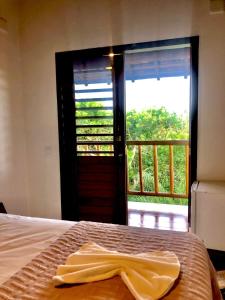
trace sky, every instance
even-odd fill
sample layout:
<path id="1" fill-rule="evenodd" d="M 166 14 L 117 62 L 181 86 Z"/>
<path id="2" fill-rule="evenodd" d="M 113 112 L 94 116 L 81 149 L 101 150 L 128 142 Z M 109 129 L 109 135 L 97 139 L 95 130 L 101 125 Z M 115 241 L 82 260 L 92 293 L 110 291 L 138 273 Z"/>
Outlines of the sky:
<path id="1" fill-rule="evenodd" d="M 126 112 L 136 108 L 136 111 L 141 111 L 150 108 L 157 108 L 164 107 L 170 112 L 174 112 L 180 115 L 188 115 L 189 111 L 190 87 L 190 77 L 185 78 L 183 77 L 170 77 L 166 78 L 161 78 L 160 80 L 154 79 L 137 80 L 133 82 L 131 81 L 126 81 Z M 76 98 L 87 98 L 100 97 L 98 98 L 107 97 L 112 97 L 112 92 L 97 92 L 93 93 L 88 93 L 76 94 Z M 88 86 L 82 85 L 76 85 L 76 90 L 83 89 L 92 89 L 109 88 L 113 86 L 110 84 L 89 84 Z M 112 101 L 108 101 L 103 104 L 107 106 L 112 105 Z"/>
<path id="2" fill-rule="evenodd" d="M 126 81 L 126 110 L 136 109 L 137 111 L 141 111 L 148 108 L 157 108 L 164 107 L 170 112 L 174 112 L 180 115 L 187 115 L 189 112 L 190 85 L 190 77 L 186 78 L 182 77 L 169 77 L 167 78 L 161 78 L 160 80 L 154 79 L 137 80 L 134 82 Z"/>

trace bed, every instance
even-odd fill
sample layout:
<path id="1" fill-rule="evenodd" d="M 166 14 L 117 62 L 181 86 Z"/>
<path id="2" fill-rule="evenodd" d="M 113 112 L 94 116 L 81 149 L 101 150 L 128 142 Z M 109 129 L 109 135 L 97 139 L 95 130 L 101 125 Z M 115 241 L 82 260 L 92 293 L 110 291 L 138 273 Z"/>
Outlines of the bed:
<path id="1" fill-rule="evenodd" d="M 201 241 L 194 234 L 178 232 L 157 230 L 91 222 L 74 222 L 34 218 L 10 215 L 0 214 L 0 300 L 7 300 L 18 299 L 23 300 L 65 300 L 80 299 L 101 300 L 105 299 L 114 300 L 133 300 L 133 297 L 118 275 L 107 280 L 84 284 L 72 285 L 56 288 L 52 282 L 52 278 L 55 274 L 57 266 L 64 263 L 68 255 L 75 251 L 86 242 L 92 241 L 109 249 L 127 253 L 135 253 L 159 250 L 167 250 L 175 252 L 181 262 L 181 269 L 179 277 L 170 291 L 161 299 L 170 300 L 174 299 L 187 300 L 217 300 L 222 299 L 217 285 L 213 268 L 209 260 L 207 252 Z"/>

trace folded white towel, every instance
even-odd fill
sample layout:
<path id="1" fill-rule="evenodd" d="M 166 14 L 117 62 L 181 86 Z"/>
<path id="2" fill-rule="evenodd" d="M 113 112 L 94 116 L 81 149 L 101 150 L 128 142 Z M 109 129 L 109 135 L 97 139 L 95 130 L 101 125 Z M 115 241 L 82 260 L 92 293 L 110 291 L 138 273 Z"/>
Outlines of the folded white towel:
<path id="1" fill-rule="evenodd" d="M 180 272 L 180 264 L 178 258 L 174 253 L 167 251 L 162 251 L 143 253 L 132 255 L 108 250 L 92 242 L 88 242 L 81 247 L 78 251 L 70 255 L 67 259 L 65 265 L 58 266 L 57 272 L 53 279 L 55 286 L 60 285 L 65 283 L 69 284 L 90 282 L 102 280 L 110 278 L 116 275 L 120 275 L 122 279 L 136 300 L 152 300 L 159 299 L 169 291 Z"/>

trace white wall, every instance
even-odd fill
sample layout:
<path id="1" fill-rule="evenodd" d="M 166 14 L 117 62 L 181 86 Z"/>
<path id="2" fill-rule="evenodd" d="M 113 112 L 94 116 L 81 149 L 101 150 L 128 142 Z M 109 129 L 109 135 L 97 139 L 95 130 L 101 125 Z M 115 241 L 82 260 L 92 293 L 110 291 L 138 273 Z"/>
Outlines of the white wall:
<path id="1" fill-rule="evenodd" d="M 209 15 L 208 12 L 207 5 L 203 5 L 199 7 L 199 19 L 198 29 L 200 36 L 200 46 L 199 87 L 199 115 L 198 168 L 198 180 L 225 180 L 225 161 L 224 157 L 225 149 L 225 68 L 225 14 L 219 15 Z M 209 2 L 207 1 L 202 1 L 202 3 Z"/>
<path id="2" fill-rule="evenodd" d="M 0 26 L 0 202 L 4 202 L 7 210 L 11 213 L 28 214 L 28 183 L 26 157 L 24 117 L 24 110 L 21 91 L 22 93 L 20 66 L 20 55 L 18 23 L 18 5 L 17 1 L 5 0 L 0 0 L 0 17 L 5 19 L 7 22 L 1 21 Z"/>
<path id="3" fill-rule="evenodd" d="M 28 155 L 30 198 L 30 211 L 31 215 L 50 217 L 60 217 L 60 194 L 57 111 L 54 52 L 126 43 L 139 42 L 195 35 L 200 34 L 199 118 L 198 173 L 198 179 L 225 180 L 225 160 L 222 156 L 225 152 L 225 90 L 224 86 L 225 76 L 225 15 L 209 15 L 209 0 L 67 0 L 21 0 L 21 43 L 23 86 L 23 97 L 26 104 L 24 114 L 25 118 Z"/>

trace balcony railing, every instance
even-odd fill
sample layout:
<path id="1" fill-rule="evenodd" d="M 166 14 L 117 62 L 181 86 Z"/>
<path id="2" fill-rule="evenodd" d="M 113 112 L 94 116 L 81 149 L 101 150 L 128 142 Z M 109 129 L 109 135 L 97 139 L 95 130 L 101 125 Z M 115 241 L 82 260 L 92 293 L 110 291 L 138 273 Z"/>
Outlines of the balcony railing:
<path id="1" fill-rule="evenodd" d="M 189 188 L 189 140 L 168 140 L 166 141 L 127 141 L 127 145 L 130 150 L 130 147 L 136 147 L 137 151 L 137 156 L 139 180 L 139 190 L 131 190 L 130 188 L 129 177 L 128 180 L 128 195 L 151 196 L 165 197 L 178 198 L 188 198 Z M 174 176 L 175 171 L 174 164 L 174 148 L 180 146 L 184 148 L 184 157 L 183 157 L 185 182 L 184 191 L 181 193 L 177 193 Z M 169 185 L 169 191 L 161 191 L 159 185 L 159 169 L 158 148 L 159 147 L 168 147 L 168 165 Z M 153 166 L 152 170 L 154 177 L 154 182 L 152 190 L 146 190 L 144 182 L 143 173 L 143 146 L 148 146 L 149 151 L 148 153 L 152 160 Z M 129 157 L 128 159 L 127 165 L 128 167 L 128 175 L 129 173 Z"/>
<path id="2" fill-rule="evenodd" d="M 128 182 L 127 191 L 128 195 L 147 196 L 152 196 L 176 198 L 188 198 L 189 188 L 189 140 L 164 140 L 162 141 L 127 141 L 126 143 L 129 151 L 135 152 L 136 158 L 135 167 L 130 164 L 129 158 L 127 154 L 127 164 Z M 84 141 L 79 149 L 83 156 L 87 156 L 112 155 L 113 151 L 113 146 L 111 143 L 107 146 L 103 145 L 102 142 L 92 141 Z M 179 167 L 183 164 L 184 175 L 182 173 L 182 178 L 183 182 L 182 187 L 182 192 L 177 192 L 177 183 L 175 179 L 175 172 L 177 172 L 175 165 L 176 159 L 176 151 L 174 151 L 178 146 L 183 148 L 181 159 L 179 163 Z M 147 159 L 145 156 L 145 161 L 151 161 L 152 168 L 147 171 L 149 175 L 153 177 L 153 184 L 151 184 L 151 188 L 147 187 L 143 174 L 145 171 L 145 167 L 143 157 L 147 152 Z M 167 169 L 163 175 L 159 176 L 159 167 L 163 156 L 157 153 L 162 150 L 162 147 L 168 151 L 164 151 L 164 160 L 167 155 Z M 134 172 L 134 168 L 138 179 L 135 189 L 132 189 L 131 185 L 130 170 Z M 167 191 L 162 191 L 160 187 L 160 177 L 169 181 Z"/>

